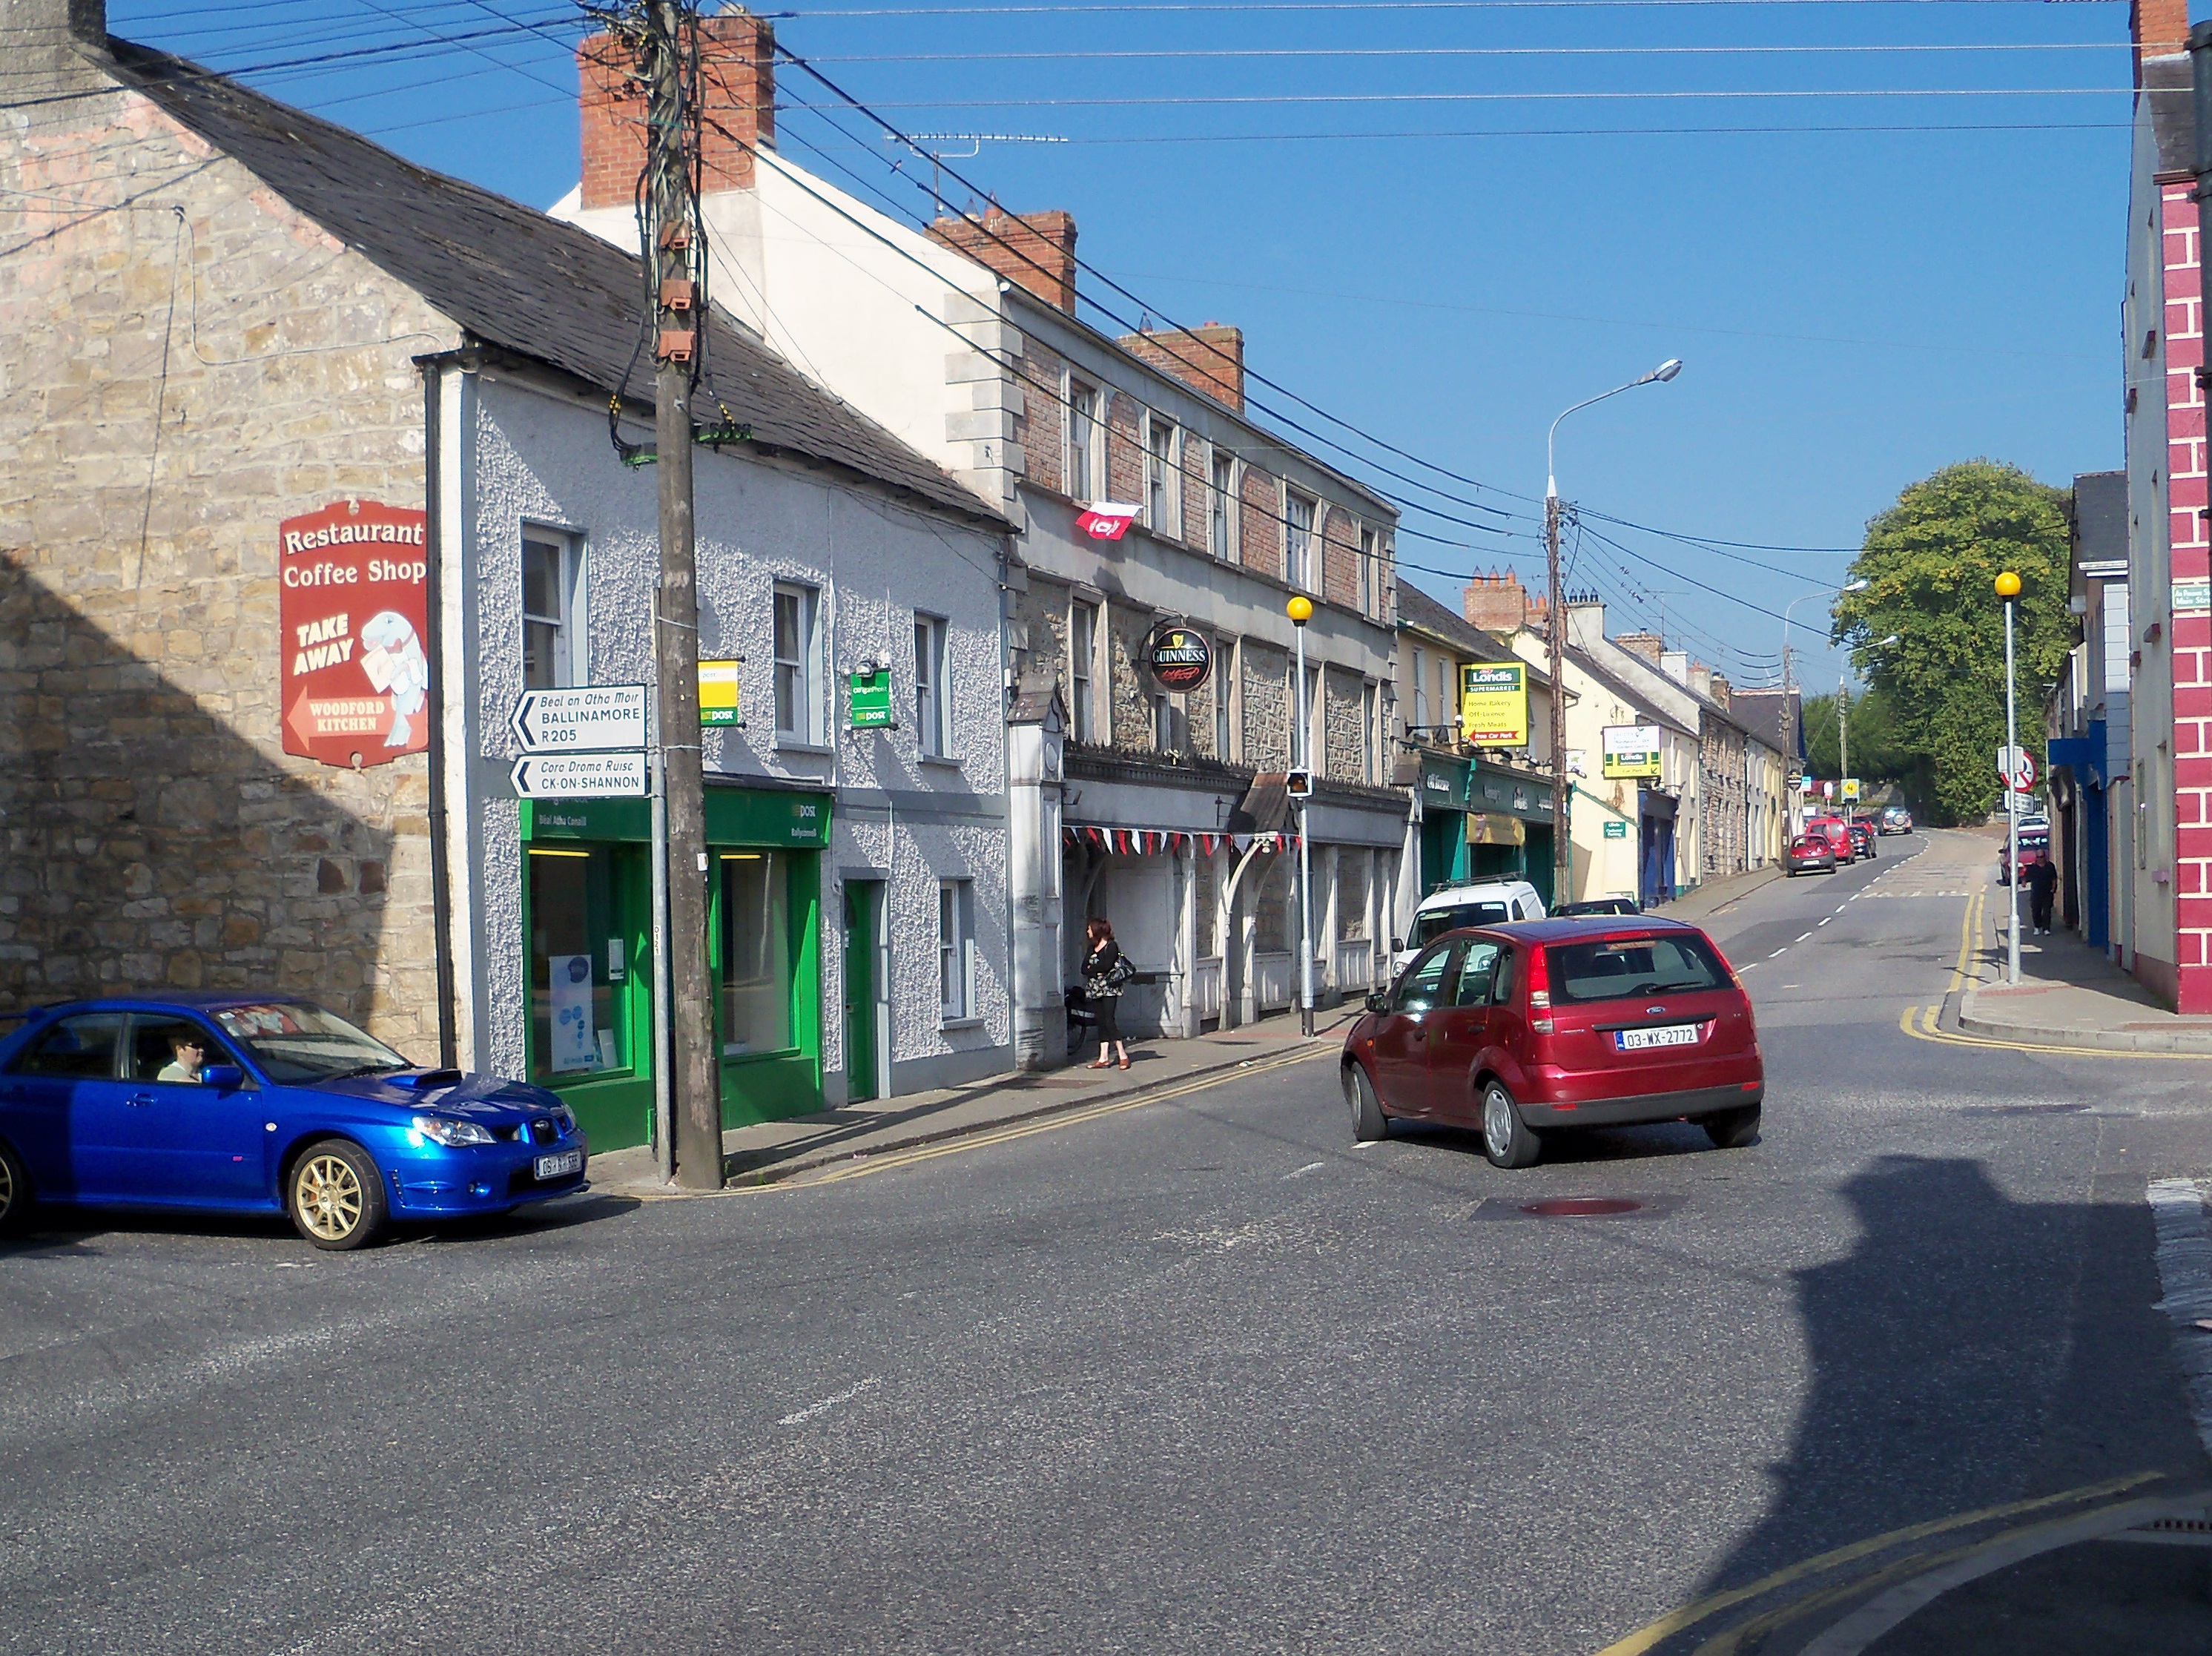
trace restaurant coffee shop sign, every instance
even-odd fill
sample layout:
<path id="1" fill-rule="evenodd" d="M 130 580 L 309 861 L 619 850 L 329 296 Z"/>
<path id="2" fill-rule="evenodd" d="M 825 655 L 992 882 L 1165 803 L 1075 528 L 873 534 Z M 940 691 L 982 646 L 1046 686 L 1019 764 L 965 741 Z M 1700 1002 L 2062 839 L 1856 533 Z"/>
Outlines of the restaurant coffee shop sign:
<path id="1" fill-rule="evenodd" d="M 423 512 L 357 499 L 339 501 L 278 525 L 281 725 L 283 752 L 331 765 L 359 770 L 426 750 L 428 740 L 426 517 Z"/>

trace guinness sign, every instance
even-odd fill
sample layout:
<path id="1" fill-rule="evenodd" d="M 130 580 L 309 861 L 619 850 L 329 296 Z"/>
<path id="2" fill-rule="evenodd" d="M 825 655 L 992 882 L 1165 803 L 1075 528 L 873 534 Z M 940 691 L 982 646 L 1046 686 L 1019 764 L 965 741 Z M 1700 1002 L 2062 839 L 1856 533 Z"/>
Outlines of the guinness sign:
<path id="1" fill-rule="evenodd" d="M 1212 650 L 1205 636 L 1182 621 L 1164 621 L 1152 627 L 1144 646 L 1145 666 L 1160 688 L 1173 693 L 1186 694 L 1200 690 L 1208 679 L 1212 666 Z"/>

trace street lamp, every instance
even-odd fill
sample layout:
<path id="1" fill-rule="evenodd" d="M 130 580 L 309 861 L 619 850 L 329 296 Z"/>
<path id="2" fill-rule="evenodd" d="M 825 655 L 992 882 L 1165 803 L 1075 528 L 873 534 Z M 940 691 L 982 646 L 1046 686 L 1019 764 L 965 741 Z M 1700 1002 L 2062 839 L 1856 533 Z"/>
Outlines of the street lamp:
<path id="1" fill-rule="evenodd" d="M 2019 766 L 2014 691 L 2014 611 L 2022 581 L 2017 573 L 2006 569 L 1996 576 L 1993 587 L 2004 605 L 2007 735 L 2007 749 L 2002 781 L 2007 807 L 2008 842 L 2008 918 L 2007 982 L 2016 986 L 2020 981 L 2019 894 L 2020 885 L 2018 795 L 2012 779 Z"/>
<path id="2" fill-rule="evenodd" d="M 1814 597 L 1831 597 L 1865 590 L 1869 582 L 1863 578 L 1849 581 L 1836 588 L 1822 588 L 1792 600 L 1785 606 L 1782 656 L 1783 661 L 1783 687 L 1785 692 L 1791 687 L 1790 636 L 1790 618 L 1796 605 Z"/>
<path id="3" fill-rule="evenodd" d="M 1559 551 L 1560 504 L 1556 486 L 1555 447 L 1558 427 L 1569 415 L 1622 393 L 1647 384 L 1669 382 L 1682 370 L 1681 359 L 1669 358 L 1643 376 L 1569 407 L 1555 418 L 1547 435 L 1547 471 L 1546 515 L 1549 600 L 1547 649 L 1551 684 L 1551 754 L 1554 776 L 1553 903 L 1562 903 L 1571 899 L 1571 781 L 1565 762 L 1565 698 L 1562 690 L 1565 625 Z"/>
<path id="4" fill-rule="evenodd" d="M 1315 610 L 1310 600 L 1300 594 L 1289 600 L 1285 612 L 1293 624 L 1296 644 L 1295 733 L 1291 746 L 1293 767 L 1307 773 L 1304 790 L 1295 795 L 1298 813 L 1297 874 L 1300 937 L 1301 1032 L 1309 1037 L 1315 1032 L 1312 915 L 1308 826 L 1308 805 L 1311 789 L 1310 730 L 1305 655 L 1306 627 Z"/>
<path id="5" fill-rule="evenodd" d="M 1839 782 L 1849 774 L 1847 734 L 1847 668 L 1839 673 L 1837 703 L 1839 746 Z M 1869 649 L 1882 649 L 1895 646 L 1902 641 L 1899 635 L 1893 633 L 1884 639 L 1865 648 Z M 1847 801 L 1845 807 L 1846 822 L 1851 819 Z"/>

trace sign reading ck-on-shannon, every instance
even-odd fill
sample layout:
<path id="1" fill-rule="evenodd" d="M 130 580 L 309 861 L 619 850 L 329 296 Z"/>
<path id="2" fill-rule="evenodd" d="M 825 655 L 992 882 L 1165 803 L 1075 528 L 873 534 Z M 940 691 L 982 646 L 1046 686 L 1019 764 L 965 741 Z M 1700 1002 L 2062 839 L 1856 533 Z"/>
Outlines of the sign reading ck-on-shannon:
<path id="1" fill-rule="evenodd" d="M 279 524 L 281 698 L 283 752 L 348 768 L 370 767 L 428 747 L 428 657 L 425 513 L 362 500 L 342 500 Z"/>

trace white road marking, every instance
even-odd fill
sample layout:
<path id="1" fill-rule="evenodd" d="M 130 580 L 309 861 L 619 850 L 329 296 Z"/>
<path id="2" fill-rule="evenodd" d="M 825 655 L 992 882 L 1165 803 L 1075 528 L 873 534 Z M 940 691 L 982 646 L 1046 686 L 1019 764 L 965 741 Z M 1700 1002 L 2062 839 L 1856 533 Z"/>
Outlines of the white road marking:
<path id="1" fill-rule="evenodd" d="M 1778 958 L 1790 947 L 1785 945 L 1782 949 L 1778 949 L 1768 957 L 1769 960 Z"/>
<path id="2" fill-rule="evenodd" d="M 784 1426 L 793 1426 L 807 1422 L 840 1404 L 852 1400 L 880 1384 L 880 1378 L 872 1376 L 863 1379 L 847 1390 L 781 1418 L 778 1423 Z"/>
<path id="3" fill-rule="evenodd" d="M 1811 934 L 1809 930 L 1806 933 L 1802 935 L 1793 941 L 1805 941 L 1810 937 Z"/>
<path id="4" fill-rule="evenodd" d="M 1327 1164 L 1320 1160 L 1304 1166 L 1285 1176 L 1285 1179 L 1297 1178 L 1308 1173 L 1324 1169 Z"/>
<path id="5" fill-rule="evenodd" d="M 1823 927 L 1830 923 L 1834 916 L 1831 916 L 1824 918 L 1817 923 L 1818 925 Z"/>

